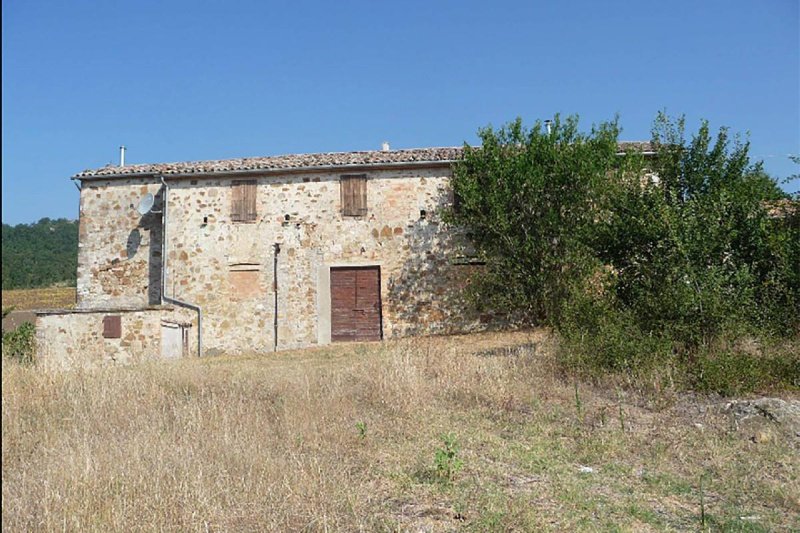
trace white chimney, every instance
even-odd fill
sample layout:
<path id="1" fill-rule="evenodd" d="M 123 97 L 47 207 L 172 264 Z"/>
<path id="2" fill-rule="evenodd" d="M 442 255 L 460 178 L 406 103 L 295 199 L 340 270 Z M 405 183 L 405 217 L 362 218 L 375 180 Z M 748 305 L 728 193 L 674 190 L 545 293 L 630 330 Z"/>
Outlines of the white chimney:
<path id="1" fill-rule="evenodd" d="M 382 144 L 382 146 L 381 150 L 384 151 L 390 151 L 390 145 L 388 141 L 384 141 Z"/>
<path id="2" fill-rule="evenodd" d="M 549 135 L 551 134 L 552 126 L 552 122 L 550 119 L 546 119 L 544 123 L 545 125 L 547 134 Z"/>
<path id="3" fill-rule="evenodd" d="M 122 167 L 125 165 L 125 152 L 126 148 L 123 144 L 123 146 L 120 146 L 120 161 L 119 166 Z"/>

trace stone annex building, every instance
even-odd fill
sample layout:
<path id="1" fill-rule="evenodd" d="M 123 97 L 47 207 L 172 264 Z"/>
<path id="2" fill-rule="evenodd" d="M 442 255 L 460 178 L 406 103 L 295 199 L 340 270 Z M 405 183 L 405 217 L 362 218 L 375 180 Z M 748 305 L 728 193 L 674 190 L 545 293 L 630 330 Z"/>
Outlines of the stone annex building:
<path id="1" fill-rule="evenodd" d="M 441 210 L 453 201 L 448 185 L 452 163 L 460 157 L 460 147 L 297 155 L 167 164 L 113 166 L 82 172 L 72 178 L 80 187 L 79 247 L 76 309 L 69 311 L 41 311 L 37 317 L 38 356 L 44 363 L 59 366 L 199 354 L 263 352 L 344 341 L 373 340 L 418 333 L 465 331 L 481 327 L 481 318 L 464 312 L 455 289 L 472 262 L 459 232 L 443 227 Z"/>
<path id="2" fill-rule="evenodd" d="M 412 334 L 464 332 L 483 328 L 492 317 L 473 315 L 461 304 L 459 286 L 476 263 L 462 231 L 442 224 L 441 213 L 453 200 L 449 184 L 453 163 L 461 158 L 462 148 L 435 148 L 390 150 L 295 155 L 181 163 L 113 166 L 82 172 L 72 178 L 80 188 L 79 243 L 76 310 L 37 312 L 37 358 L 47 366 L 69 366 L 168 357 L 265 352 L 345 341 L 376 340 Z"/>

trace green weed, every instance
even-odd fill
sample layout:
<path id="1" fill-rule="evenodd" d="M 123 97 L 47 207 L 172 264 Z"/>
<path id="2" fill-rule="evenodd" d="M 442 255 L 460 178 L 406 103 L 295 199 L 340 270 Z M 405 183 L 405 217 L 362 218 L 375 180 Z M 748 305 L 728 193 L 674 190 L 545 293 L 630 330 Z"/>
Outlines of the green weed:
<path id="1" fill-rule="evenodd" d="M 437 480 L 450 484 L 463 466 L 463 461 L 459 456 L 459 445 L 454 434 L 448 433 L 441 436 L 442 442 L 442 446 L 436 449 L 434 456 L 434 463 Z"/>

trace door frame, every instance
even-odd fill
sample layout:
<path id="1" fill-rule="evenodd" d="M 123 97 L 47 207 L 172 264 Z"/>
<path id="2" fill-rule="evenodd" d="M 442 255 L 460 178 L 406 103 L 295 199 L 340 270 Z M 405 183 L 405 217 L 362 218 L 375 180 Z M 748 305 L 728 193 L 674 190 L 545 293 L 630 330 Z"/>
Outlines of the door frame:
<path id="1" fill-rule="evenodd" d="M 186 357 L 188 352 L 188 326 L 185 324 L 166 320 L 162 320 L 160 324 L 160 334 L 161 338 L 160 343 L 160 357 L 167 359 L 178 359 Z M 165 355 L 164 334 L 165 332 L 164 327 L 171 331 L 177 330 L 180 346 L 179 354 L 175 355 Z"/>

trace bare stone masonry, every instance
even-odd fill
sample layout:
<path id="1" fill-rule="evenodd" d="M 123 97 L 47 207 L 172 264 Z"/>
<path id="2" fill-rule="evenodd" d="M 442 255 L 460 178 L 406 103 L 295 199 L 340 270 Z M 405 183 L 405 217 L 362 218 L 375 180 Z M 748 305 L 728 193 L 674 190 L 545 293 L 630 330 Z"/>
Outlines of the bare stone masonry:
<path id="1" fill-rule="evenodd" d="M 341 154 L 321 154 L 213 162 L 109 167 L 76 175 L 81 182 L 77 312 L 39 314 L 40 357 L 64 366 L 76 364 L 78 345 L 86 360 L 101 362 L 138 360 L 162 355 L 162 321 L 179 324 L 189 332 L 184 353 L 194 353 L 198 326 L 195 312 L 180 305 L 164 305 L 160 288 L 164 280 L 166 296 L 201 307 L 203 355 L 268 352 L 332 342 L 331 267 L 377 267 L 379 286 L 379 313 L 357 308 L 350 310 L 356 321 L 378 319 L 383 338 L 413 334 L 458 332 L 483 328 L 480 318 L 465 311 L 457 289 L 473 267 L 459 259 L 468 247 L 458 231 L 445 225 L 440 214 L 453 201 L 449 186 L 450 165 L 459 150 L 451 148 Z M 365 175 L 366 210 L 354 216 L 343 212 L 342 176 Z M 123 340 L 103 339 L 103 317 L 114 309 L 126 309 L 123 321 Z M 255 217 L 238 215 L 243 199 L 234 197 L 236 185 L 244 180 L 254 184 Z M 146 193 L 155 196 L 154 208 L 143 216 L 134 208 Z M 355 293 L 367 289 L 353 285 L 351 289 Z"/>

